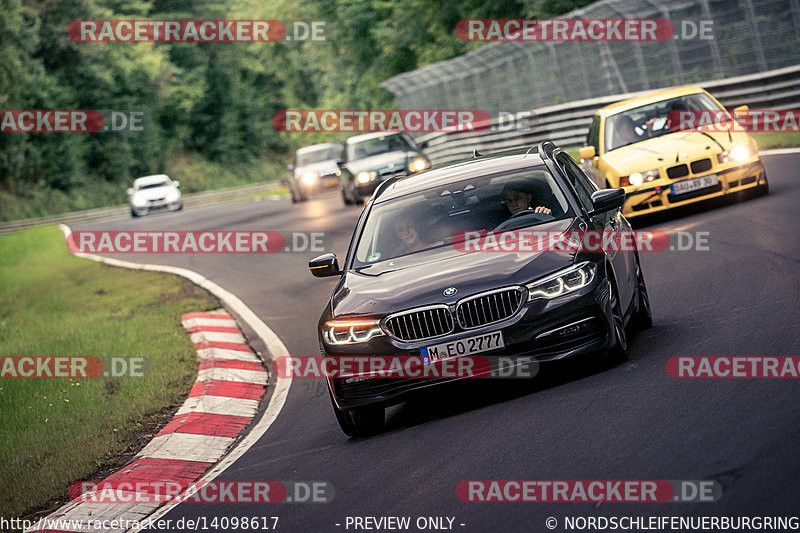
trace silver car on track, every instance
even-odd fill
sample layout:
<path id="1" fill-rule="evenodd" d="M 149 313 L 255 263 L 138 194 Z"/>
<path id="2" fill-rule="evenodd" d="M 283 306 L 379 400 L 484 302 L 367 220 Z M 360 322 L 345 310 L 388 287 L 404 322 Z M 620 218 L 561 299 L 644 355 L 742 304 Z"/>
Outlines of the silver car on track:
<path id="1" fill-rule="evenodd" d="M 165 173 L 137 178 L 134 182 L 132 187 L 127 190 L 132 217 L 137 217 L 147 214 L 152 211 L 159 210 L 180 211 L 183 207 L 178 181 L 172 181 Z"/>

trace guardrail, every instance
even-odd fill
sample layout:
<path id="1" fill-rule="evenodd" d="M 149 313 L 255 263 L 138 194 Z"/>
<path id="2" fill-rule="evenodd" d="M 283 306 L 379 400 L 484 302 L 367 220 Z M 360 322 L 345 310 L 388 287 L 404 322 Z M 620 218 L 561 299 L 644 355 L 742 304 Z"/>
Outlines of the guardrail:
<path id="1" fill-rule="evenodd" d="M 498 119 L 493 120 L 489 129 L 475 132 L 438 132 L 419 136 L 415 140 L 426 142 L 425 154 L 435 164 L 469 157 L 475 149 L 484 154 L 506 149 L 533 145 L 545 140 L 551 140 L 560 146 L 568 149 L 583 146 L 593 115 L 598 108 L 618 101 L 654 92 L 650 90 L 581 100 L 532 110 L 529 117 L 523 121 L 515 123 L 513 128 L 504 132 Z M 790 109 L 800 107 L 800 64 L 763 73 L 694 84 L 710 91 L 727 109 L 746 104 L 753 108 Z"/>
<path id="2" fill-rule="evenodd" d="M 72 212 L 58 215 L 20 220 L 0 223 L 0 235 L 39 225 L 54 224 L 69 224 L 90 222 L 130 216 L 130 209 L 129 204 Z M 197 206 L 211 205 L 228 201 L 233 201 L 242 199 L 252 195 L 265 193 L 281 188 L 281 183 L 265 183 L 187 194 L 183 195 L 184 206 L 189 208 Z"/>

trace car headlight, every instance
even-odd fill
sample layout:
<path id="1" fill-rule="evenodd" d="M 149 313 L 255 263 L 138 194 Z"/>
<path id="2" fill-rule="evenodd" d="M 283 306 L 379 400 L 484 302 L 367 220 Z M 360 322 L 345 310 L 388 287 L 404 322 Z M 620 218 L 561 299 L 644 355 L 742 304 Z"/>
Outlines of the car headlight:
<path id="1" fill-rule="evenodd" d="M 558 272 L 545 278 L 526 285 L 529 292 L 529 301 L 539 298 L 550 299 L 572 292 L 576 291 L 590 284 L 595 276 L 596 266 L 593 262 L 586 261 Z"/>
<path id="2" fill-rule="evenodd" d="M 326 329 L 325 334 L 327 339 L 330 344 L 339 345 L 365 342 L 376 336 L 384 334 L 377 320 L 356 320 L 334 320 L 326 322 Z"/>
<path id="3" fill-rule="evenodd" d="M 312 185 L 317 178 L 318 177 L 316 173 L 314 172 L 306 172 L 301 176 L 301 180 L 304 184 L 308 185 Z"/>
<path id="4" fill-rule="evenodd" d="M 142 196 L 133 195 L 132 202 L 134 206 L 141 207 L 146 205 L 147 204 L 147 200 Z"/>
<path id="5" fill-rule="evenodd" d="M 728 151 L 723 152 L 717 155 L 718 163 L 726 163 L 731 161 L 744 162 L 752 156 L 752 152 L 747 146 L 741 145 L 736 145 Z"/>
<path id="6" fill-rule="evenodd" d="M 628 178 L 628 184 L 634 186 L 639 186 L 646 182 L 652 181 L 660 178 L 660 174 L 658 169 L 654 169 L 643 172 L 635 172 L 631 174 Z"/>
<path id="7" fill-rule="evenodd" d="M 360 183 L 366 183 L 373 180 L 377 177 L 377 172 L 373 171 L 368 172 L 364 171 L 358 173 L 356 177 L 356 181 Z"/>
<path id="8" fill-rule="evenodd" d="M 423 157 L 417 157 L 409 164 L 408 169 L 411 172 L 418 172 L 427 169 L 430 165 L 429 161 Z"/>
<path id="9" fill-rule="evenodd" d="M 180 195 L 178 191 L 174 189 L 172 189 L 167 192 L 165 197 L 167 202 L 172 202 L 177 201 L 180 197 Z"/>

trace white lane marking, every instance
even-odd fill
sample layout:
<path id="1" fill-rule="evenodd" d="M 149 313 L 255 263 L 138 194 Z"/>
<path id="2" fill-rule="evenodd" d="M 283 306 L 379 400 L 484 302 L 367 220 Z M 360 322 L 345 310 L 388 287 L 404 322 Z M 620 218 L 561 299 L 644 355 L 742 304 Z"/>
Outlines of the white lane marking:
<path id="1" fill-rule="evenodd" d="M 264 342 L 269 352 L 268 357 L 275 359 L 289 356 L 289 352 L 278 336 L 251 310 L 238 297 L 201 275 L 188 269 L 159 265 L 134 263 L 90 254 L 75 253 L 79 257 L 84 257 L 107 264 L 127 268 L 166 272 L 184 277 L 207 290 L 218 298 L 243 321 L 247 323 Z M 215 479 L 253 446 L 271 426 L 277 418 L 285 404 L 292 382 L 291 376 L 287 377 L 275 376 L 274 385 L 269 403 L 261 417 L 244 437 L 225 456 L 221 461 L 202 477 L 200 481 L 209 481 Z M 155 520 L 163 516 L 178 504 L 173 502 L 158 509 L 151 517 Z M 66 238 L 72 230 L 66 225 L 61 223 L 59 227 Z M 137 533 L 140 528 L 131 528 L 128 533 Z"/>
<path id="2" fill-rule="evenodd" d="M 264 362 L 252 352 L 239 351 L 211 347 L 213 348 L 204 348 L 197 351 L 199 359 L 223 359 L 245 361 L 261 363 Z"/>
<path id="3" fill-rule="evenodd" d="M 264 371 L 257 371 L 240 369 L 213 367 L 201 370 L 198 373 L 197 381 L 200 382 L 210 380 L 217 380 L 238 382 L 265 385 L 267 384 L 267 373 Z"/>
<path id="4" fill-rule="evenodd" d="M 237 398 L 232 398 L 216 396 L 203 395 L 188 398 L 175 415 L 197 412 L 216 414 L 253 417 L 257 412 L 259 401 Z"/>
<path id="5" fill-rule="evenodd" d="M 760 156 L 769 155 L 778 155 L 795 154 L 800 153 L 800 148 L 779 148 L 775 149 L 770 149 L 758 151 Z"/>
<path id="6" fill-rule="evenodd" d="M 171 433 L 154 437 L 133 459 L 147 458 L 166 459 L 172 459 L 188 461 L 214 462 L 222 456 L 235 439 L 230 437 L 214 436 L 201 434 L 179 433 Z"/>
<path id="7" fill-rule="evenodd" d="M 192 342 L 196 344 L 204 341 L 213 342 L 223 342 L 244 344 L 245 340 L 241 333 L 236 333 L 212 332 L 208 331 L 200 331 L 189 334 Z"/>
<path id="8" fill-rule="evenodd" d="M 202 318 L 201 318 L 194 318 L 183 321 L 183 323 L 186 328 L 207 326 L 216 327 L 238 327 L 235 320 Z"/>

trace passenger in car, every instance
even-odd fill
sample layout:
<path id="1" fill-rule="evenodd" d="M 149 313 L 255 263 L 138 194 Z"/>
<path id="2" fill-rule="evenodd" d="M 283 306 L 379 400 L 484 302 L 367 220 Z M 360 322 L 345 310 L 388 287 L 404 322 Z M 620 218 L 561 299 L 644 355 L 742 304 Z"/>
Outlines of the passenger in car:
<path id="1" fill-rule="evenodd" d="M 401 240 L 401 246 L 397 254 L 401 255 L 421 250 L 428 246 L 421 236 L 419 227 L 417 223 L 412 217 L 405 215 L 401 215 L 394 221 L 394 227 L 395 235 Z"/>

